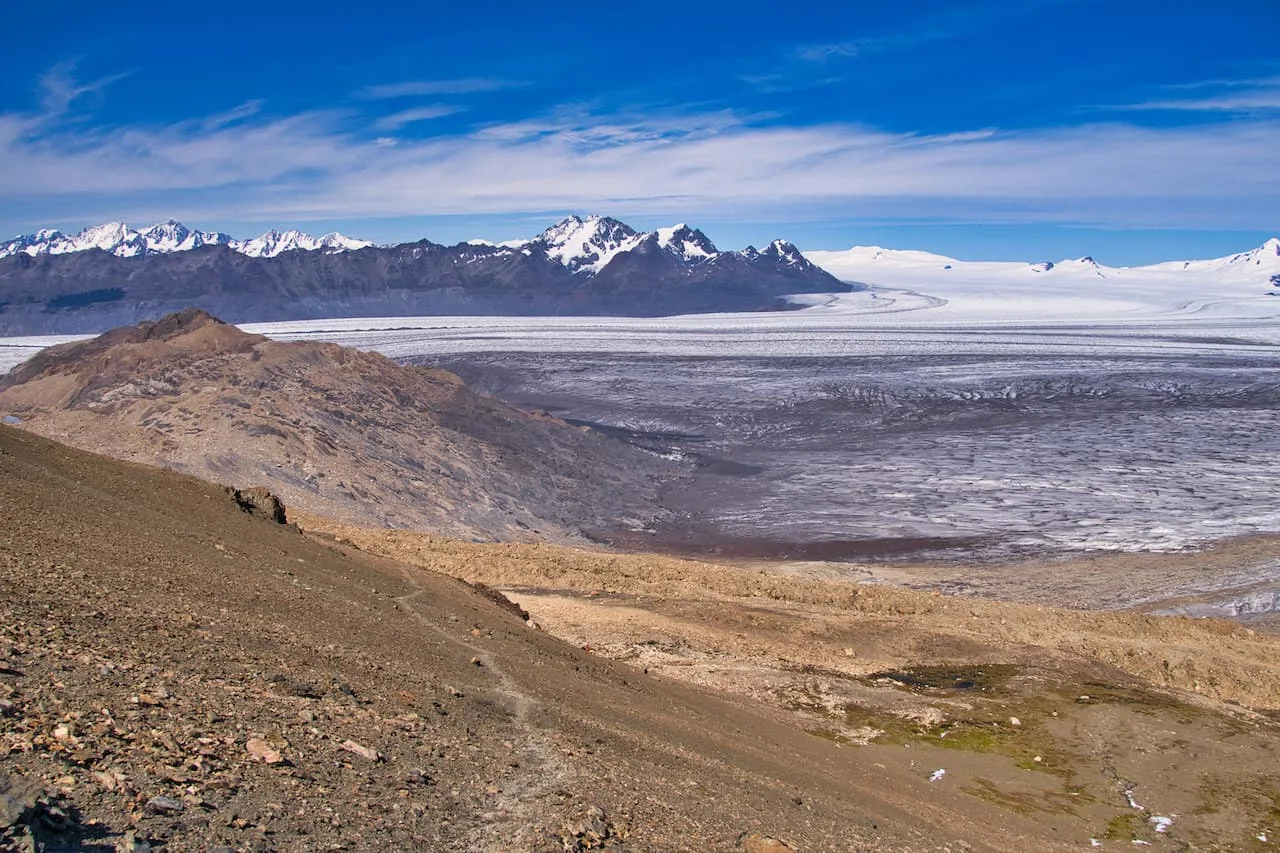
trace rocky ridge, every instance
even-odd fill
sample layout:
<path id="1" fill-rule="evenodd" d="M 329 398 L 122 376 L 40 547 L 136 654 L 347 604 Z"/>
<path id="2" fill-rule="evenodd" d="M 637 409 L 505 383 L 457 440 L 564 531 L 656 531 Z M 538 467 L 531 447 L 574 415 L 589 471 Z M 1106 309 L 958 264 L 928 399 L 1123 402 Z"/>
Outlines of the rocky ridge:
<path id="1" fill-rule="evenodd" d="M 441 370 L 400 365 L 380 355 L 319 343 L 282 343 L 247 334 L 194 308 L 151 323 L 114 329 L 94 339 L 50 348 L 0 379 L 0 412 L 19 419 L 26 429 L 78 446 L 134 461 L 162 465 L 216 481 L 266 485 L 289 505 L 356 523 L 432 530 L 466 538 L 495 539 L 529 538 L 574 539 L 600 526 L 641 525 L 656 511 L 659 482 L 682 473 L 678 464 L 543 414 L 525 412 L 468 390 L 457 376 Z"/>

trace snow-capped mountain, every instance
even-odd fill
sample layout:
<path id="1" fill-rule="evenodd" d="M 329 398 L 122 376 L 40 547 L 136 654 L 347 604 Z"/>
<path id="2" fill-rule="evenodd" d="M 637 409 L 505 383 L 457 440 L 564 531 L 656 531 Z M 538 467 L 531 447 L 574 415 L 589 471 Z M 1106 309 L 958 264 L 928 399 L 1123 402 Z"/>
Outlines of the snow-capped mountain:
<path id="1" fill-rule="evenodd" d="M 694 263 L 715 258 L 721 253 L 704 233 L 683 223 L 649 232 L 639 232 L 616 219 L 595 215 L 584 218 L 574 215 L 554 225 L 524 245 L 539 248 L 550 258 L 576 273 L 590 274 L 599 273 L 617 256 L 634 251 L 648 241 L 654 241 L 660 249 L 684 261 Z"/>
<path id="2" fill-rule="evenodd" d="M 526 245 L 542 249 L 548 257 L 575 273 L 595 273 L 604 268 L 617 254 L 634 249 L 643 239 L 643 235 L 624 223 L 611 218 L 594 215 L 584 219 L 574 215 L 550 227 Z"/>
<path id="3" fill-rule="evenodd" d="M 190 229 L 175 220 L 171 219 L 163 223 L 157 224 L 141 233 L 148 253 L 164 253 L 191 250 L 205 245 L 234 244 L 231 236 L 221 232 L 204 232 Z"/>
<path id="4" fill-rule="evenodd" d="M 274 257 L 284 252 L 297 250 L 312 251 L 339 252 L 355 250 L 375 245 L 371 242 L 351 238 L 336 232 L 331 232 L 318 238 L 296 230 L 289 230 L 282 232 L 271 230 L 258 237 L 250 240 L 231 242 L 232 248 L 241 253 L 253 257 Z"/>
<path id="5" fill-rule="evenodd" d="M 945 286 L 950 282 L 984 283 L 991 286 L 1031 284 L 1093 285 L 1103 280 L 1111 283 L 1118 292 L 1127 287 L 1193 285 L 1197 287 L 1246 288 L 1253 292 L 1280 289 L 1280 239 L 1272 238 L 1253 250 L 1215 259 L 1176 261 L 1129 267 L 1113 267 L 1097 263 L 1092 257 L 1038 263 L 965 261 L 926 252 L 895 250 L 874 246 L 858 246 L 842 251 L 809 251 L 805 257 L 842 280 L 878 285 L 920 287 Z"/>
<path id="6" fill-rule="evenodd" d="M 655 231 L 658 244 L 661 248 L 689 261 L 703 260 L 716 256 L 720 252 L 701 230 L 691 228 L 687 225 L 682 223 L 668 228 L 660 228 Z"/>
<path id="7" fill-rule="evenodd" d="M 801 268 L 812 265 L 810 261 L 792 244 L 784 240 L 774 240 L 762 251 L 758 252 L 752 247 L 747 247 L 746 254 L 751 257 L 767 259 L 785 267 Z"/>
<path id="8" fill-rule="evenodd" d="M 685 264 L 695 265 L 733 256 L 753 262 L 758 261 L 806 270 L 812 266 L 794 245 L 784 240 L 775 240 L 762 251 L 749 246 L 741 252 L 723 252 L 701 231 L 683 223 L 646 232 L 640 232 L 615 219 L 597 215 L 584 218 L 573 215 L 550 227 L 537 237 L 523 244 L 488 244 L 524 248 L 535 248 L 576 274 L 599 274 L 616 258 L 651 245 Z"/>
<path id="9" fill-rule="evenodd" d="M 177 221 L 171 219 L 139 231 L 122 222 L 112 222 L 89 227 L 74 235 L 68 235 L 57 230 L 45 229 L 30 235 L 20 236 L 0 245 L 0 258 L 21 254 L 32 255 L 56 255 L 98 249 L 118 257 L 133 257 L 182 252 L 208 245 L 226 245 L 238 252 L 253 257 L 273 257 L 285 251 L 298 250 L 340 252 L 372 246 L 371 242 L 350 238 L 335 232 L 317 238 L 295 230 L 280 232 L 273 230 L 250 240 L 235 240 L 225 233 L 194 230 Z"/>
<path id="10" fill-rule="evenodd" d="M 67 235 L 55 229 L 43 229 L 34 234 L 17 237 L 0 247 L 0 258 L 21 252 L 31 255 L 50 254 L 62 254 L 99 248 L 121 257 L 132 257 L 146 253 L 146 241 L 142 234 L 119 222 L 112 222 L 87 228 L 75 235 Z"/>

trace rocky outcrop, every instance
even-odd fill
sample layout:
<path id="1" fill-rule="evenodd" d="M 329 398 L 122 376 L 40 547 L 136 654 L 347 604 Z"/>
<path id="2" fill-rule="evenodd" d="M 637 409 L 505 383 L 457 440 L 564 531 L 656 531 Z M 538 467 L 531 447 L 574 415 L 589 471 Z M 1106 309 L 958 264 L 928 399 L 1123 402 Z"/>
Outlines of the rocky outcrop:
<path id="1" fill-rule="evenodd" d="M 252 516 L 262 518 L 276 524 L 284 525 L 288 523 L 285 506 L 277 497 L 264 487 L 252 487 L 245 489 L 239 489 L 228 487 L 227 491 L 242 510 Z"/>

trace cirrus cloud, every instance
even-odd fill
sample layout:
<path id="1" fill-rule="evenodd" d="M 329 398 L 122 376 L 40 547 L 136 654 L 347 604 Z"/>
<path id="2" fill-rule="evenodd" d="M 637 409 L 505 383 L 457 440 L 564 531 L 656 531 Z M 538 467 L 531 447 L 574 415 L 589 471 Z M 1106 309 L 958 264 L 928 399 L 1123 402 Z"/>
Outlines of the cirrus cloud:
<path id="1" fill-rule="evenodd" d="M 29 115 L 0 114 L 0 209 L 38 211 L 41 221 L 79 219 L 88 211 L 112 207 L 140 216 L 190 210 L 226 219 L 320 219 L 598 209 L 625 215 L 797 217 L 830 215 L 965 221 L 1068 222 L 1155 227 L 1257 227 L 1280 220 L 1280 122 L 1264 116 L 1223 123 L 1156 128 L 1114 122 L 1013 132 L 996 129 L 937 135 L 892 133 L 857 125 L 778 126 L 726 112 L 637 116 L 562 110 L 545 117 L 413 140 L 367 135 L 356 115 L 337 111 L 266 117 L 253 104 L 235 112 L 235 120 L 191 120 L 167 125 L 61 130 Z M 409 110 L 383 118 L 382 130 L 433 117 Z"/>

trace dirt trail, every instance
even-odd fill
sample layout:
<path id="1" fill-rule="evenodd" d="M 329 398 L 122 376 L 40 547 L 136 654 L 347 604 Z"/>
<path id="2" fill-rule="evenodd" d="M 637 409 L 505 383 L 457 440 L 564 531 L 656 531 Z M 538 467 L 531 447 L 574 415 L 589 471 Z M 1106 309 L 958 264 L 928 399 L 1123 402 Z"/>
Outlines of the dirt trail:
<path id="1" fill-rule="evenodd" d="M 413 590 L 392 600 L 424 629 L 473 654 L 471 660 L 493 683 L 488 688 L 488 692 L 505 700 L 518 734 L 511 749 L 518 771 L 496 795 L 491 809 L 484 814 L 484 821 L 468 844 L 469 850 L 484 851 L 506 846 L 517 849 L 533 846 L 536 840 L 528 834 L 529 828 L 538 826 L 544 802 L 553 791 L 570 786 L 576 778 L 553 745 L 547 731 L 534 720 L 534 712 L 541 706 L 539 700 L 509 675 L 487 647 L 460 637 L 418 612 L 414 605 L 415 600 L 429 593 L 417 576 L 421 574 L 405 564 L 401 569 L 402 577 Z"/>

